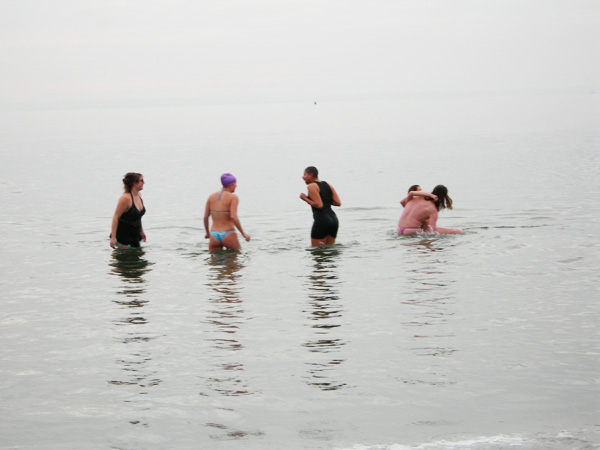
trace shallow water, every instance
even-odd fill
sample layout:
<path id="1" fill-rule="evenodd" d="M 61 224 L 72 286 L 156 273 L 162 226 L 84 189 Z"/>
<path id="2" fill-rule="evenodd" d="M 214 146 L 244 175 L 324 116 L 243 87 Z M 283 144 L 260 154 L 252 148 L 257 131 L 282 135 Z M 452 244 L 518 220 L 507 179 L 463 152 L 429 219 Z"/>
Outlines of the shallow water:
<path id="1" fill-rule="evenodd" d="M 408 449 L 600 449 L 598 258 L 598 124 L 598 99 L 589 93 L 553 96 L 407 99 L 402 101 L 220 106 L 118 110 L 2 112 L 2 200 L 1 365 L 1 447 L 30 449 L 111 448 L 121 449 L 208 448 L 401 450 Z M 239 254 L 208 254 L 201 221 L 206 196 L 218 188 L 218 175 L 229 170 L 239 178 L 240 218 L 252 239 Z M 438 182 L 448 186 L 456 208 L 440 215 L 439 225 L 463 227 L 464 236 L 396 236 L 395 228 L 406 189 L 415 182 L 430 190 Z M 147 245 L 140 251 L 111 251 L 107 238 L 124 171 L 144 172 Z M 315 164 L 336 188 L 344 204 L 337 211 L 341 226 L 336 246 L 309 249 L 310 209 L 297 198 L 305 189 L 300 177 L 305 166 Z"/>

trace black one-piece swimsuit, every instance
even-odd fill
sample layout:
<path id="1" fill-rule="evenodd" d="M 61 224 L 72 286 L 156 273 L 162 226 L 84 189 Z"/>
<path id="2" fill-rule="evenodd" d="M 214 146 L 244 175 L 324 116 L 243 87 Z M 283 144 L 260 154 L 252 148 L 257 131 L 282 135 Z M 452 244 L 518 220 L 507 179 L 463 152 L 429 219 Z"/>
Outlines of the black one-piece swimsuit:
<path id="1" fill-rule="evenodd" d="M 338 219 L 331 207 L 332 203 L 332 191 L 329 185 L 323 181 L 317 181 L 320 190 L 320 194 L 323 204 L 323 208 L 320 209 L 312 207 L 314 221 L 311 232 L 311 239 L 322 239 L 327 236 L 336 237 L 339 225 Z"/>
<path id="2" fill-rule="evenodd" d="M 142 210 L 140 211 L 136 208 L 132 193 L 131 195 L 132 201 L 132 205 L 130 209 L 121 215 L 119 219 L 116 234 L 118 244 L 127 245 L 133 247 L 140 247 L 142 224 L 141 218 L 145 214 L 146 210 L 142 199 Z"/>

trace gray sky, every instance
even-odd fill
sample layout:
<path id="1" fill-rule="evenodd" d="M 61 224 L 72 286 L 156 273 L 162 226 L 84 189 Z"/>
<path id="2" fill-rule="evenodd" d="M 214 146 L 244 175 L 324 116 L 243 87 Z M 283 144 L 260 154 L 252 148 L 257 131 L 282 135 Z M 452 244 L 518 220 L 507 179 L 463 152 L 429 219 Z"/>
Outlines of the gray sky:
<path id="1" fill-rule="evenodd" d="M 600 75 L 600 0 L 164 0 L 0 0 L 0 109 L 45 106 L 115 106 L 254 99 L 318 99 L 349 96 L 527 89 L 597 88 Z"/>

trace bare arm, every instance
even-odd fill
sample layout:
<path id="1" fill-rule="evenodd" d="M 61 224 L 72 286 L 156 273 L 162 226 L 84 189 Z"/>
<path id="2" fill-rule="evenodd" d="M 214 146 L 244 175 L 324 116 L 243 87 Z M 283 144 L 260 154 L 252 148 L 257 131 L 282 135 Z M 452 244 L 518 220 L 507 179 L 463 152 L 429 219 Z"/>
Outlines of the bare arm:
<path id="1" fill-rule="evenodd" d="M 233 194 L 233 197 L 229 208 L 230 212 L 230 216 L 235 226 L 240 232 L 246 241 L 250 241 L 250 236 L 244 232 L 237 214 L 237 209 L 239 201 L 238 196 Z"/>
<path id="2" fill-rule="evenodd" d="M 334 188 L 330 185 L 330 186 L 332 193 L 332 205 L 335 206 L 340 207 L 341 205 L 341 201 L 337 193 Z"/>
<path id="3" fill-rule="evenodd" d="M 307 203 L 312 207 L 319 209 L 323 209 L 323 204 L 322 200 L 320 196 L 320 191 L 316 183 L 312 183 L 307 186 L 309 196 L 303 193 L 300 196 L 300 198 Z"/>
<path id="4" fill-rule="evenodd" d="M 204 216 L 203 221 L 204 221 L 205 233 L 205 238 L 208 239 L 209 237 L 209 226 L 210 206 L 210 196 L 206 203 Z"/>
<path id="5" fill-rule="evenodd" d="M 437 226 L 438 212 L 436 209 L 431 215 L 423 224 L 423 228 L 427 231 L 433 232 L 437 231 Z M 425 225 L 427 225 L 427 228 L 425 228 Z"/>
<path id="6" fill-rule="evenodd" d="M 116 236 L 119 218 L 121 217 L 121 215 L 131 208 L 131 198 L 126 195 L 122 195 L 119 199 L 115 212 L 113 216 L 111 227 L 111 238 L 110 245 L 113 249 L 117 247 L 117 238 Z"/>
<path id="7" fill-rule="evenodd" d="M 434 200 L 435 201 L 437 200 L 437 196 L 433 194 L 425 192 L 426 191 L 412 191 L 408 193 L 407 197 L 406 197 L 400 201 L 400 203 L 404 208 L 408 202 L 414 197 L 417 196 L 424 197 L 428 197 Z"/>

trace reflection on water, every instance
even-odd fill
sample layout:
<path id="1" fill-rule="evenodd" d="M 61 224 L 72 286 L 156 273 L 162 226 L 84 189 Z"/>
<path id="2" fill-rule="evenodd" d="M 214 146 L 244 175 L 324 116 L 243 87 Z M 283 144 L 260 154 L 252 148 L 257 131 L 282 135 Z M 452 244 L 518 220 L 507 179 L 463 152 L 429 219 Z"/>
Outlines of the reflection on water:
<path id="1" fill-rule="evenodd" d="M 145 394 L 148 387 L 157 385 L 162 381 L 154 377 L 155 373 L 148 366 L 152 358 L 149 348 L 148 342 L 154 338 L 145 330 L 147 323 L 143 309 L 147 302 L 144 298 L 146 290 L 146 282 L 143 276 L 151 270 L 151 265 L 144 256 L 144 250 L 140 249 L 121 249 L 113 252 L 110 267 L 110 274 L 118 276 L 121 281 L 121 285 L 113 302 L 121 307 L 124 315 L 113 322 L 113 330 L 117 340 L 125 346 L 122 356 L 115 361 L 121 370 L 121 378 L 108 381 L 114 385 L 136 385 L 142 388 L 141 394 Z"/>
<path id="2" fill-rule="evenodd" d="M 337 265 L 341 252 L 337 246 L 324 246 L 309 249 L 313 260 L 313 272 L 308 278 L 307 286 L 310 309 L 304 311 L 308 313 L 309 326 L 314 330 L 314 337 L 302 345 L 311 351 L 314 360 L 308 363 L 309 367 L 309 375 L 307 383 L 323 390 L 334 390 L 344 387 L 346 384 L 332 379 L 332 372 L 336 367 L 343 363 L 344 359 L 334 357 L 346 343 L 342 339 L 336 338 L 335 330 L 341 326 L 342 308 L 339 296 L 339 286 L 341 282 L 337 274 Z"/>
<path id="3" fill-rule="evenodd" d="M 146 301 L 138 297 L 145 293 L 144 279 L 141 277 L 150 270 L 150 264 L 144 257 L 144 252 L 142 249 L 130 250 L 118 250 L 113 253 L 112 261 L 110 262 L 111 270 L 111 274 L 117 275 L 122 278 L 123 282 L 122 288 L 118 293 L 126 298 L 118 298 L 114 301 L 119 304 L 132 307 L 142 307 Z"/>
<path id="4" fill-rule="evenodd" d="M 210 255 L 209 263 L 208 286 L 213 290 L 209 300 L 212 308 L 208 310 L 206 322 L 213 327 L 208 340 L 215 351 L 209 358 L 212 362 L 212 375 L 205 378 L 210 389 L 224 396 L 236 396 L 249 394 L 248 386 L 242 378 L 244 368 L 239 352 L 244 348 L 237 335 L 244 320 L 244 311 L 240 291 L 239 279 L 241 278 L 240 270 L 244 267 L 241 261 L 242 256 L 236 252 L 223 251 Z"/>
<path id="5" fill-rule="evenodd" d="M 405 240 L 409 267 L 404 273 L 408 289 L 401 302 L 409 308 L 404 316 L 409 319 L 401 323 L 407 329 L 413 329 L 408 349 L 415 357 L 435 357 L 436 361 L 423 363 L 427 373 L 422 374 L 424 379 L 402 379 L 405 384 L 445 385 L 453 384 L 442 375 L 444 363 L 436 358 L 451 357 L 458 350 L 452 346 L 456 329 L 449 321 L 454 315 L 456 299 L 452 286 L 456 282 L 448 269 L 452 264 L 451 239 L 433 235 Z"/>

